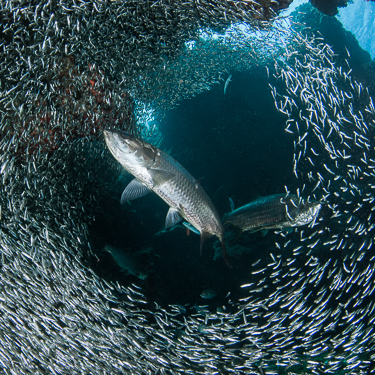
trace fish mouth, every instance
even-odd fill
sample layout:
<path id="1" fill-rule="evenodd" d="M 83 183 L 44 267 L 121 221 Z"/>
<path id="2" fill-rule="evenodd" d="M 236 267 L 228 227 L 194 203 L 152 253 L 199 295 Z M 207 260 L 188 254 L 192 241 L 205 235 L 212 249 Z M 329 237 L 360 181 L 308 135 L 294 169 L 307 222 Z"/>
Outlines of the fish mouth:
<path id="1" fill-rule="evenodd" d="M 124 131 L 112 129 L 104 129 L 103 131 L 104 139 L 109 149 L 116 158 L 123 153 L 128 153 L 132 150 L 129 147 L 129 142 L 131 143 L 133 137 L 131 134 Z"/>

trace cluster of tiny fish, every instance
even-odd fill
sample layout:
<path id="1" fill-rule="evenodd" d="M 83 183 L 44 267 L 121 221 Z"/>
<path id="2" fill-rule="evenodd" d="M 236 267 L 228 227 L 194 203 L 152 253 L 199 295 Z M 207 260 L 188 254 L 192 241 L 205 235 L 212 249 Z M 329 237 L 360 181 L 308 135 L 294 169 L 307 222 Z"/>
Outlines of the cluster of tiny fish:
<path id="1" fill-rule="evenodd" d="M 294 286 L 301 274 L 303 285 L 310 284 L 302 296 L 293 291 L 288 302 L 283 305 L 290 307 L 290 328 L 305 331 L 304 348 L 307 340 L 312 343 L 309 352 L 312 357 L 322 355 L 326 349 L 324 372 L 335 373 L 341 369 L 346 372 L 359 373 L 373 360 L 374 341 L 372 331 L 375 318 L 375 305 L 372 298 L 375 288 L 375 257 L 372 250 L 375 222 L 373 216 L 375 157 L 372 141 L 375 134 L 375 108 L 367 88 L 352 78 L 349 62 L 350 57 L 349 50 L 343 65 L 337 63 L 334 51 L 320 38 L 310 39 L 308 34 L 296 34 L 292 45 L 287 49 L 283 59 L 276 61 L 273 76 L 278 83 L 270 86 L 277 109 L 287 117 L 285 132 L 295 135 L 293 170 L 307 192 L 325 202 L 330 218 L 314 225 L 314 232 L 300 231 L 299 246 L 293 249 L 294 256 L 289 262 L 293 264 L 302 250 L 310 270 L 290 269 L 297 279 L 290 285 Z M 283 244 L 290 246 L 298 243 L 292 240 Z M 310 305 L 305 303 L 310 299 L 314 302 Z"/>
<path id="2" fill-rule="evenodd" d="M 281 237 L 273 252 L 249 266 L 249 284 L 243 285 L 244 297 L 237 302 L 230 299 L 215 312 L 203 307 L 190 314 L 181 306 L 160 307 L 148 300 L 137 285 L 125 286 L 100 279 L 90 268 L 89 263 L 94 257 L 86 243 L 87 227 L 92 222 L 103 193 L 110 194 L 120 169 L 97 138 L 103 125 L 110 121 L 113 126 L 133 129 L 132 100 L 127 92 L 137 93 L 135 81 L 163 60 L 170 64 L 189 38 L 201 27 L 221 27 L 243 19 L 258 27 L 264 18 L 261 5 L 244 1 L 193 2 L 175 2 L 173 6 L 163 1 L 52 3 L 42 2 L 35 6 L 21 7 L 18 2 L 7 1 L 0 4 L 3 21 L 1 32 L 0 69 L 1 150 L 0 163 L 0 245 L 1 249 L 0 290 L 0 368 L 6 374 L 66 374 L 73 373 L 190 374 L 259 373 L 276 374 L 283 370 L 298 373 L 365 373 L 374 357 L 373 324 L 375 317 L 375 305 L 371 298 L 375 287 L 374 260 L 371 256 L 372 200 L 374 156 L 371 144 L 374 108 L 365 88 L 350 78 L 350 70 L 337 66 L 330 46 L 296 32 L 295 42 L 271 71 L 272 89 L 277 107 L 289 117 L 286 129 L 296 135 L 295 172 L 308 193 L 324 199 L 331 213 L 330 221 L 318 221 L 308 228 Z M 178 98 L 184 98 L 185 91 L 177 87 Z M 189 87 L 196 79 L 191 78 L 183 84 Z"/>
<path id="3" fill-rule="evenodd" d="M 100 134 L 104 123 L 118 128 L 122 126 L 134 130 L 134 99 L 141 104 L 157 108 L 160 114 L 177 104 L 181 100 L 208 89 L 216 82 L 225 76 L 230 67 L 218 61 L 214 71 L 208 60 L 212 57 L 211 44 L 186 55 L 186 42 L 201 39 L 202 30 L 211 27 L 220 32 L 234 22 L 245 21 L 254 29 L 270 29 L 269 19 L 279 10 L 288 6 L 289 0 L 271 1 L 263 0 L 258 3 L 243 1 L 191 2 L 175 1 L 172 6 L 169 2 L 130 1 L 124 2 L 113 1 L 106 3 L 100 1 L 82 2 L 76 4 L 48 1 L 29 6 L 24 6 L 13 1 L 1 1 L 0 8 L 2 22 L 0 32 L 0 104 L 1 134 L 23 139 L 23 143 L 12 142 L 21 155 L 26 147 L 28 153 L 52 151 L 58 148 L 62 142 L 95 134 Z M 253 49 L 252 57 L 256 56 L 257 47 L 254 42 L 249 50 Z M 238 57 L 230 66 L 240 65 Z M 222 55 L 229 49 L 222 44 Z M 243 55 L 242 61 L 250 60 Z"/>
<path id="4" fill-rule="evenodd" d="M 274 28 L 261 29 L 252 25 L 236 24 L 226 29 L 224 34 L 220 34 L 209 28 L 201 29 L 198 35 L 188 41 L 179 52 L 176 51 L 173 59 L 164 59 L 155 63 L 152 70 L 144 70 L 141 74 L 142 80 L 132 83 L 132 93 L 144 103 L 158 110 L 158 116 L 162 117 L 166 112 L 174 107 L 183 100 L 191 98 L 205 91 L 209 91 L 213 86 L 225 81 L 230 73 L 236 71 L 243 71 L 255 66 L 269 64 L 284 48 L 287 35 L 282 27 L 283 19 L 276 19 L 273 23 Z"/>
<path id="5" fill-rule="evenodd" d="M 98 138 L 101 134 L 101 130 L 106 126 L 112 126 L 129 130 L 134 129 L 133 102 L 127 94 L 119 90 L 118 85 L 114 84 L 99 70 L 93 65 L 88 65 L 86 70 L 81 69 L 76 65 L 73 57 L 64 57 L 60 56 L 51 62 L 45 58 L 42 51 L 43 58 L 32 62 L 29 54 L 28 59 L 18 59 L 15 55 L 21 53 L 20 49 L 11 50 L 10 45 L 3 44 L 3 52 L 10 53 L 2 61 L 3 80 L 1 80 L 0 103 L 0 146 L 1 150 L 12 155 L 16 154 L 21 159 L 28 160 L 29 156 L 36 154 L 37 159 L 46 153 L 50 154 L 66 143 L 76 139 L 91 139 Z M 27 51 L 25 44 L 22 51 Z M 37 77 L 34 75 L 40 73 Z"/>

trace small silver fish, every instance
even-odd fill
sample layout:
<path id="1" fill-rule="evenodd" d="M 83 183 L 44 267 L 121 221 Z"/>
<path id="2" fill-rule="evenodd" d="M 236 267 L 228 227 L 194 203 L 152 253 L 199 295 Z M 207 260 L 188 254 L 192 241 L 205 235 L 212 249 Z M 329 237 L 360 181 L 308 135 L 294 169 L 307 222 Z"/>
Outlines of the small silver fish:
<path id="1" fill-rule="evenodd" d="M 231 81 L 232 75 L 233 74 L 230 74 L 225 83 L 224 88 L 224 97 L 226 94 L 227 88 L 229 84 L 232 80 Z"/>

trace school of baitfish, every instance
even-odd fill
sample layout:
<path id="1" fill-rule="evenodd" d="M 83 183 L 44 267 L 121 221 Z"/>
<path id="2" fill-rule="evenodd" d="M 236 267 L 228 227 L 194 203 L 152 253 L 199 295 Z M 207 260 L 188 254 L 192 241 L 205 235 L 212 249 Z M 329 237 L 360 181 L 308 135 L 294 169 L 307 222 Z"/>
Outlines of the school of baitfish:
<path id="1" fill-rule="evenodd" d="M 277 59 L 263 51 L 259 39 L 240 39 L 228 62 L 224 55 L 231 48 L 220 39 L 212 42 L 198 38 L 200 28 L 224 29 L 236 21 L 248 22 L 250 28 L 273 30 L 268 20 L 285 2 L 179 2 L 172 4 L 163 0 L 124 2 L 41 2 L 34 6 L 12 1 L 1 1 L 0 58 L 0 239 L 1 257 L 0 282 L 0 369 L 7 374 L 129 373 L 134 374 L 273 374 L 286 373 L 369 374 L 374 369 L 375 257 L 372 250 L 375 164 L 374 143 L 375 107 L 366 87 L 352 78 L 349 64 L 338 62 L 334 52 L 324 40 L 298 26 L 275 54 L 282 52 L 282 58 Z M 251 278 L 242 287 L 247 296 L 239 300 L 228 299 L 227 306 L 213 311 L 202 308 L 191 314 L 177 305 L 161 307 L 147 300 L 139 286 L 108 282 L 98 277 L 86 260 L 93 256 L 85 243 L 88 228 L 101 201 L 101 192 L 112 192 L 113 179 L 121 170 L 106 150 L 101 130 L 109 124 L 115 128 L 147 135 L 135 118 L 137 103 L 168 109 L 184 98 L 195 96 L 227 78 L 231 67 L 243 70 L 257 64 L 268 68 L 271 92 L 278 110 L 286 116 L 286 131 L 294 137 L 294 172 L 301 185 L 301 193 L 325 202 L 330 211 L 329 221 L 322 219 L 287 236 L 282 233 L 272 252 L 250 266 Z M 271 32 L 261 40 L 265 45 L 274 43 Z M 196 48 L 186 49 L 184 42 L 195 38 Z"/>

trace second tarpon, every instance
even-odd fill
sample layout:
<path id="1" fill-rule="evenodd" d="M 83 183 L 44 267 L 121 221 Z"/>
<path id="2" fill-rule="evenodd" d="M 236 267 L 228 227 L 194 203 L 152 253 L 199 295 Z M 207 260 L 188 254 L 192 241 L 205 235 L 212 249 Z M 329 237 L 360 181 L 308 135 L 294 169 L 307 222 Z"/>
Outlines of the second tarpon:
<path id="1" fill-rule="evenodd" d="M 135 177 L 124 190 L 121 199 L 121 203 L 143 196 L 152 191 L 161 197 L 170 206 L 165 223 L 166 228 L 172 226 L 184 219 L 200 232 L 201 238 L 200 248 L 202 250 L 205 239 L 214 235 L 219 238 L 225 259 L 228 265 L 225 245 L 223 239 L 224 229 L 219 216 L 212 202 L 200 184 L 187 170 L 168 154 L 143 140 L 123 131 L 111 130 L 104 130 L 104 137 L 108 148 L 117 161 L 130 173 Z"/>
<path id="2" fill-rule="evenodd" d="M 238 235 L 245 231 L 255 232 L 260 230 L 279 229 L 292 228 L 308 224 L 317 218 L 319 212 L 321 207 L 321 203 L 314 201 L 305 201 L 294 195 L 278 194 L 259 198 L 237 209 L 232 206 L 233 211 L 223 216 L 223 225 L 232 225 L 235 229 Z"/>

